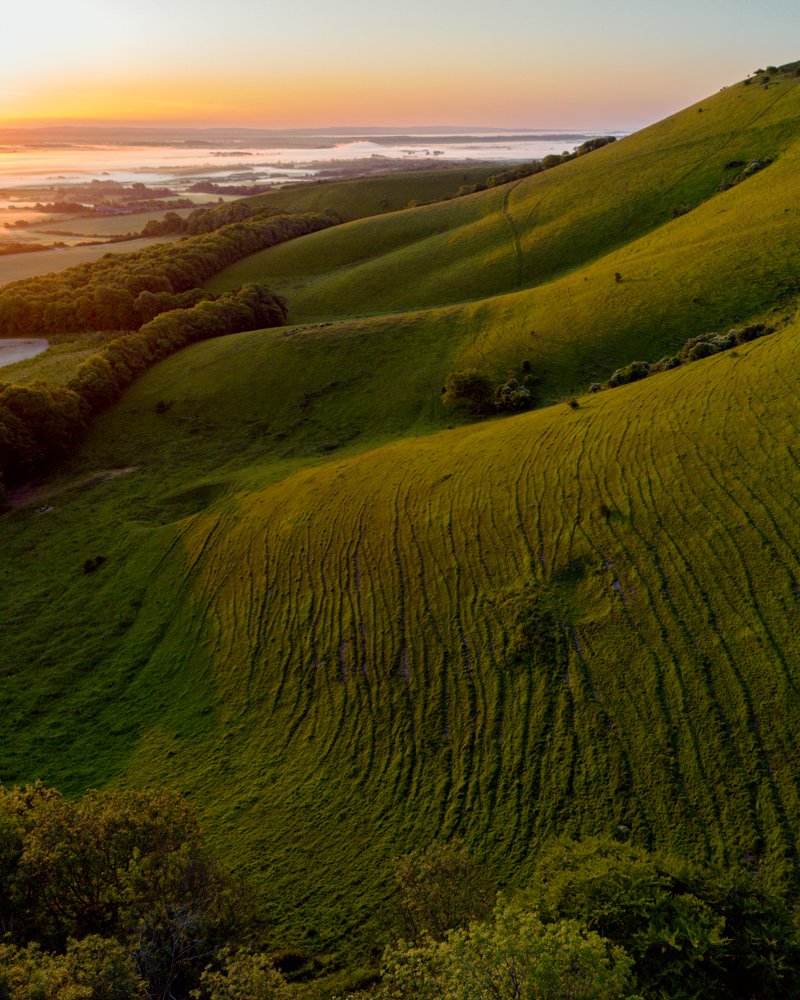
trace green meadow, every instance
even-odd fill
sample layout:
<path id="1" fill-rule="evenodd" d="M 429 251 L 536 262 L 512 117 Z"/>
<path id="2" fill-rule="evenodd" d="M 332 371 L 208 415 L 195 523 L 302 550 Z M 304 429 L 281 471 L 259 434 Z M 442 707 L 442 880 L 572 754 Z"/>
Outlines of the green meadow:
<path id="1" fill-rule="evenodd" d="M 786 73 L 765 84 L 736 85 L 640 133 L 527 179 L 455 199 L 406 210 L 419 174 L 280 192 L 283 208 L 334 209 L 349 222 L 257 253 L 209 281 L 212 292 L 264 281 L 287 298 L 291 326 L 207 340 L 174 354 L 145 374 L 96 422 L 79 451 L 43 481 L 17 491 L 0 523 L 0 641 L 2 648 L 0 778 L 6 785 L 40 778 L 75 795 L 90 787 L 175 786 L 198 803 L 215 849 L 254 882 L 269 915 L 272 943 L 318 952 L 330 969 L 367 962 L 389 896 L 393 858 L 413 847 L 458 836 L 501 884 L 525 884 L 543 842 L 554 835 L 618 834 L 695 859 L 731 865 L 754 859 L 768 885 L 796 890 L 800 821 L 800 555 L 797 519 L 800 415 L 799 221 L 800 81 Z M 538 409 L 480 420 L 442 406 L 439 393 L 447 373 L 477 367 L 499 381 L 525 363 L 536 373 Z M 758 321 L 776 328 L 770 336 L 619 388 L 587 395 L 588 386 L 633 360 L 655 361 L 698 334 Z M 457 191 L 452 170 L 425 193 Z M 765 166 L 731 185 L 753 160 Z"/>
<path id="2" fill-rule="evenodd" d="M 224 272 L 209 284 L 214 291 L 235 287 L 247 280 L 266 280 L 290 300 L 292 319 L 304 321 L 403 313 L 403 322 L 426 328 L 442 322 L 436 307 L 451 306 L 446 317 L 465 364 L 484 359 L 498 375 L 526 357 L 553 391 L 552 398 L 582 389 L 595 378 L 643 353 L 654 359 L 692 335 L 736 323 L 791 296 L 799 275 L 795 251 L 797 128 L 800 94 L 795 77 L 786 77 L 768 85 L 735 86 L 646 130 L 549 171 L 463 199 L 358 222 L 256 255 Z M 769 168 L 724 192 L 718 189 L 743 169 L 725 165 L 775 157 Z"/>

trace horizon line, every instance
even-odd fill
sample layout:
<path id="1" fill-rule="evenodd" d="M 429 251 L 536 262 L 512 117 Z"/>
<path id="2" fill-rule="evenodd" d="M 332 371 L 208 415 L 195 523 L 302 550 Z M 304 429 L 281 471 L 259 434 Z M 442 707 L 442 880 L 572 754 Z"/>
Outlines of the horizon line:
<path id="1" fill-rule="evenodd" d="M 596 133 L 603 130 L 595 127 L 577 126 L 552 127 L 525 125 L 516 126 L 439 124 L 435 125 L 327 125 L 278 127 L 274 126 L 226 124 L 193 124 L 147 120 L 79 119 L 66 118 L 62 119 L 0 119 L 0 133 L 10 131 L 95 130 L 111 130 L 131 131 L 146 129 L 152 131 L 167 131 L 179 129 L 194 132 L 249 132 L 282 135 L 298 134 L 343 135 L 366 133 L 381 134 L 395 134 L 409 132 L 439 132 L 468 133 L 472 132 L 513 133 Z M 608 132 L 629 132 L 633 130 L 608 125 Z"/>

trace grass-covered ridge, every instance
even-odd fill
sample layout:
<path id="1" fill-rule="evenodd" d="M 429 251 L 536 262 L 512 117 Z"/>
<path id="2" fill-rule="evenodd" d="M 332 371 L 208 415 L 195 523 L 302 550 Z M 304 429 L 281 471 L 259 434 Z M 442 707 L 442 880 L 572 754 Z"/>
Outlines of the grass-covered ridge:
<path id="1" fill-rule="evenodd" d="M 305 322 L 379 314 L 393 316 L 405 327 L 412 323 L 424 338 L 440 320 L 436 308 L 453 303 L 447 319 L 453 341 L 461 341 L 460 360 L 467 365 L 479 360 L 500 373 L 527 357 L 543 375 L 546 399 L 577 391 L 648 349 L 653 361 L 691 336 L 748 319 L 795 290 L 800 271 L 792 236 L 796 226 L 798 80 L 787 76 L 769 84 L 737 85 L 648 129 L 542 174 L 461 199 L 353 223 L 250 258 L 212 280 L 212 290 L 234 287 L 243 280 L 267 280 L 288 299 L 292 319 Z M 727 191 L 719 191 L 743 169 L 727 165 L 775 159 L 769 167 Z"/>
<path id="2" fill-rule="evenodd" d="M 336 314 L 341 267 L 356 264 L 346 275 L 354 293 L 374 277 L 369 296 L 352 294 L 347 301 L 347 315 L 357 301 L 364 312 L 474 299 L 535 284 L 631 240 L 672 218 L 673 212 L 695 206 L 713 195 L 730 172 L 725 164 L 780 155 L 797 137 L 795 122 L 800 98 L 797 79 L 785 78 L 767 87 L 738 85 L 634 135 L 560 167 L 510 185 L 471 196 L 469 202 L 443 203 L 400 215 L 364 220 L 292 248 L 284 247 L 251 259 L 243 268 L 262 268 L 272 279 L 287 276 L 293 283 L 308 275 L 302 295 L 295 295 L 300 315 Z M 395 276 L 401 261 L 392 257 L 400 251 L 425 264 L 406 272 L 404 281 L 378 279 Z"/>
<path id="3" fill-rule="evenodd" d="M 505 165 L 498 163 L 493 165 L 472 166 L 467 164 L 455 167 L 408 171 L 348 180 L 315 182 L 286 187 L 276 191 L 243 199 L 244 203 L 258 208 L 265 207 L 274 211 L 309 212 L 321 212 L 334 210 L 345 222 L 407 208 L 410 202 L 425 203 L 456 196 L 461 187 L 485 183 L 492 176 L 502 172 Z"/>

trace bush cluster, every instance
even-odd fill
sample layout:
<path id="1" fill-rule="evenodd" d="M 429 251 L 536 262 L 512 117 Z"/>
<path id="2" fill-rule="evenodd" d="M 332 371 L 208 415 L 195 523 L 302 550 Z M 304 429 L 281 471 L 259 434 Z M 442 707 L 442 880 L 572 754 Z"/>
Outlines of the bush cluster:
<path id="1" fill-rule="evenodd" d="M 687 340 L 677 355 L 667 356 L 655 362 L 635 361 L 613 372 L 606 384 L 607 389 L 631 383 L 657 373 L 678 367 L 685 363 L 699 360 L 773 333 L 775 328 L 760 324 L 753 324 L 741 329 L 732 329 L 724 333 L 714 333 L 702 334 Z M 593 383 L 589 390 L 593 392 L 599 388 L 598 383 Z"/>
<path id="2" fill-rule="evenodd" d="M 760 68 L 755 71 L 753 75 L 760 83 L 767 83 L 771 76 L 776 76 L 795 77 L 800 75 L 800 62 L 796 61 L 779 66 L 768 66 L 766 69 Z M 746 84 L 751 83 L 751 77 L 742 82 Z"/>
<path id="3" fill-rule="evenodd" d="M 635 361 L 615 371 L 610 377 L 607 384 L 611 388 L 626 384 L 644 378 L 650 373 L 650 367 L 647 362 Z"/>
<path id="4" fill-rule="evenodd" d="M 434 844 L 398 859 L 395 932 L 383 953 L 381 973 L 360 976 L 358 999 L 494 1000 L 521 996 L 548 1000 L 726 1000 L 731 997 L 788 1000 L 800 991 L 800 949 L 795 918 L 784 896 L 765 887 L 756 873 L 743 868 L 717 869 L 609 838 L 552 842 L 543 846 L 527 884 L 499 895 L 485 868 L 459 844 Z M 169 790 L 90 792 L 74 802 L 39 784 L 0 792 L 0 997 L 11 1000 L 290 1000 L 300 994 L 282 973 L 297 975 L 307 957 L 291 950 L 268 955 L 257 946 L 261 916 L 249 890 L 218 865 L 206 846 L 194 806 Z"/>
<path id="5" fill-rule="evenodd" d="M 23 385 L 0 386 L 0 481 L 13 484 L 48 466 L 51 462 L 68 453 L 93 416 L 116 400 L 124 388 L 148 368 L 171 353 L 194 342 L 244 330 L 280 325 L 286 321 L 286 303 L 264 286 L 250 284 L 214 300 L 205 299 L 189 309 L 179 309 L 160 314 L 135 332 L 112 340 L 80 365 L 67 386 L 58 386 L 41 381 Z"/>
<path id="6" fill-rule="evenodd" d="M 486 183 L 486 187 L 493 187 L 539 173 L 566 162 L 584 155 L 616 141 L 616 136 L 604 136 L 593 138 L 579 145 L 571 152 L 565 152 L 561 154 L 551 154 L 541 159 L 515 167 L 503 172 L 489 177 Z"/>
<path id="7" fill-rule="evenodd" d="M 198 289 L 207 279 L 240 259 L 279 243 L 337 224 L 340 218 L 330 213 L 286 215 L 233 223 L 208 234 L 191 237 L 177 243 L 151 247 L 129 255 L 107 254 L 98 261 L 53 274 L 20 281 L 5 286 L 0 294 L 0 337 L 44 336 L 51 337 L 80 332 L 121 329 L 135 329 L 161 312 L 192 305 L 206 296 Z"/>
<path id="8" fill-rule="evenodd" d="M 237 882 L 213 858 L 206 847 L 195 808 L 176 793 L 165 790 L 88 793 L 81 799 L 68 802 L 57 790 L 39 785 L 0 790 L 0 995 L 11 1000 L 149 1000 L 196 997 L 209 1000 L 258 995 L 283 1000 L 295 994 L 266 956 L 242 946 L 254 930 L 256 913 L 246 886 Z"/>
<path id="9" fill-rule="evenodd" d="M 535 402 L 534 390 L 538 380 L 530 371 L 530 364 L 526 360 L 522 367 L 522 374 L 511 373 L 505 382 L 497 384 L 483 371 L 476 369 L 466 369 L 448 373 L 441 395 L 442 402 L 445 406 L 465 408 L 474 415 L 487 415 L 491 413 L 517 412 L 529 409 Z"/>
<path id="10" fill-rule="evenodd" d="M 381 983 L 369 996 L 383 1000 L 400 1000 L 410 996 L 442 1000 L 491 1000 L 502 997 L 570 998 L 574 1000 L 617 1000 L 651 997 L 660 1000 L 722 1000 L 733 997 L 787 1000 L 800 988 L 800 955 L 794 918 L 783 897 L 766 889 L 754 875 L 744 870 L 717 870 L 609 839 L 555 842 L 542 849 L 530 885 L 511 895 L 500 895 L 493 910 L 485 907 L 485 885 L 474 880 L 479 867 L 462 853 L 435 846 L 414 858 L 414 869 L 428 876 L 416 889 L 436 901 L 435 921 L 417 922 L 409 935 L 385 949 Z M 463 886 L 476 883 L 478 907 L 471 909 Z M 450 926 L 442 931 L 440 915 L 452 914 Z M 401 873 L 410 864 L 403 858 Z"/>
<path id="11" fill-rule="evenodd" d="M 188 235 L 199 235 L 211 232 L 230 224 L 258 219 L 262 221 L 274 215 L 286 213 L 277 213 L 268 207 L 255 205 L 241 198 L 205 208 L 197 208 L 184 218 L 173 212 L 167 212 L 161 220 L 149 220 L 140 234 L 145 237 L 149 237 L 175 234 Z"/>
<path id="12" fill-rule="evenodd" d="M 616 141 L 616 136 L 603 136 L 588 140 L 577 147 L 571 152 L 565 152 L 561 154 L 551 154 L 539 160 L 523 163 L 488 177 L 485 183 L 477 183 L 469 185 L 462 185 L 453 197 L 461 197 L 534 175 L 571 160 Z M 418 207 L 421 203 L 417 201 L 410 201 L 407 207 Z"/>
<path id="13" fill-rule="evenodd" d="M 755 160 L 745 163 L 742 161 L 731 161 L 726 165 L 725 169 L 730 170 L 742 167 L 734 176 L 725 178 L 721 182 L 719 188 L 720 192 L 727 190 L 766 168 L 774 162 L 772 157 L 766 157 L 759 160 Z"/>

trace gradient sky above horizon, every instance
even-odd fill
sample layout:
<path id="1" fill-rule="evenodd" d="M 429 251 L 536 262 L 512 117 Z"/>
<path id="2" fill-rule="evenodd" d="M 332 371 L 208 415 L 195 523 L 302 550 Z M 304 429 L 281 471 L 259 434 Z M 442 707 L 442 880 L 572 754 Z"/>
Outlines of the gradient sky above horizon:
<path id="1" fill-rule="evenodd" d="M 540 128 L 637 128 L 705 96 L 763 66 L 800 59 L 800 4 L 795 0 L 567 0 L 494 0 L 406 0 L 386 8 L 374 0 L 284 0 L 280 3 L 255 0 L 141 0 L 120 3 L 113 0 L 41 0 L 35 5 L 3 9 L 4 46 L 0 66 L 0 125 L 91 120 L 205 125 L 231 124 L 267 127 L 481 125 Z"/>

